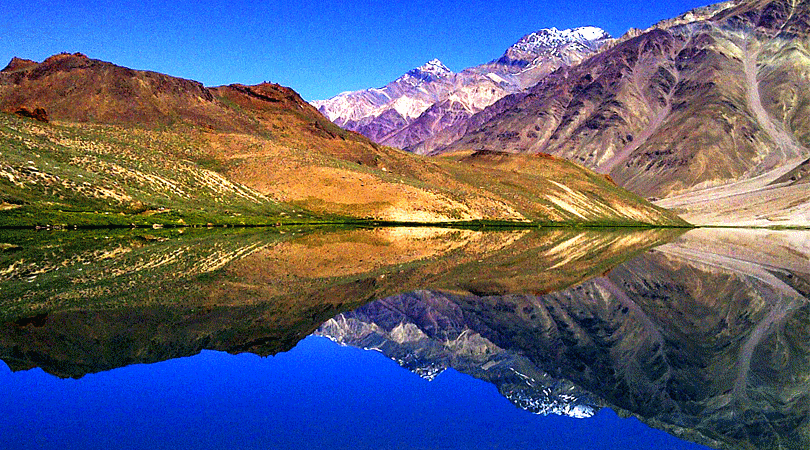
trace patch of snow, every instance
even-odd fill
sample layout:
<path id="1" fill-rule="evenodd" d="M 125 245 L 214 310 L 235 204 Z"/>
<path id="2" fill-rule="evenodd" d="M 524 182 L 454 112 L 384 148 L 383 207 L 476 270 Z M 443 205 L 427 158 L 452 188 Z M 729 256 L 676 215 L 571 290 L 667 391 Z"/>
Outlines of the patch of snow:
<path id="1" fill-rule="evenodd" d="M 569 44 L 592 44 L 600 40 L 609 39 L 610 35 L 605 31 L 596 27 L 587 26 L 571 29 L 559 30 L 555 27 L 543 29 L 527 35 L 523 37 L 515 44 L 510 49 L 526 52 L 535 52 L 544 49 L 548 49 L 560 47 Z"/>
<path id="2" fill-rule="evenodd" d="M 411 97 L 404 96 L 398 98 L 390 104 L 400 115 L 408 119 L 413 119 L 418 117 L 431 106 L 433 102 Z"/>
<path id="3" fill-rule="evenodd" d="M 579 27 L 572 30 L 565 30 L 567 31 L 571 31 L 571 34 L 585 40 L 590 40 L 590 41 L 603 39 L 610 38 L 610 35 L 604 30 L 600 28 L 591 26 L 587 26 L 583 27 Z"/>
<path id="4" fill-rule="evenodd" d="M 421 72 L 433 74 L 439 76 L 448 76 L 453 74 L 453 72 L 439 60 L 434 58 L 423 65 L 415 69 Z"/>
<path id="5" fill-rule="evenodd" d="M 497 83 L 508 83 L 508 81 L 502 77 L 494 73 L 491 72 L 486 74 L 486 77 L 493 81 Z"/>

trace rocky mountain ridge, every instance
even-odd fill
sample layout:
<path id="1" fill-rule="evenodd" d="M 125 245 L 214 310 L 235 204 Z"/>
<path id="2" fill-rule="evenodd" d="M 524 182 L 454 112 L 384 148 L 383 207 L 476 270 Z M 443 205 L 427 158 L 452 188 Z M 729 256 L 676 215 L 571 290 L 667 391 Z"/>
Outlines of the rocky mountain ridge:
<path id="1" fill-rule="evenodd" d="M 612 39 L 605 31 L 595 27 L 581 27 L 576 29 L 559 30 L 555 28 L 544 29 L 524 36 L 496 60 L 455 73 L 435 59 L 381 88 L 342 93 L 330 99 L 312 102 L 325 116 L 344 128 L 360 132 L 378 143 L 409 149 L 417 153 L 426 152 L 415 146 L 439 131 L 466 119 L 509 93 L 518 92 L 534 84 L 541 78 L 560 66 L 577 63 Z"/>
<path id="2" fill-rule="evenodd" d="M 702 8 L 663 22 L 646 31 L 631 33 L 579 65 L 560 68 L 526 92 L 509 95 L 458 126 L 445 128 L 432 139 L 441 145 L 433 153 L 478 150 L 555 154 L 611 176 L 620 185 L 683 214 L 690 221 L 703 224 L 807 226 L 810 222 L 810 193 L 802 186 L 810 153 L 810 101 L 803 86 L 810 75 L 810 9 L 806 2 L 787 0 L 739 0 Z"/>

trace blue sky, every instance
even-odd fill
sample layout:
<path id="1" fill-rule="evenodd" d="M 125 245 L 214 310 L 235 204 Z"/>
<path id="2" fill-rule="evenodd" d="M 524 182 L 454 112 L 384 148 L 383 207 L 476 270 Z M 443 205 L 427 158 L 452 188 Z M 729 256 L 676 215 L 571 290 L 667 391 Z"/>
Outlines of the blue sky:
<path id="1" fill-rule="evenodd" d="M 658 2 L 569 0 L 565 1 L 437 1 L 412 0 L 407 2 L 369 0 L 361 1 L 267 0 L 261 3 L 238 1 L 178 1 L 3 0 L 0 16 L 0 67 L 14 56 L 40 61 L 58 52 L 82 52 L 91 57 L 138 69 L 146 69 L 197 80 L 209 86 L 240 82 L 248 85 L 270 80 L 293 88 L 309 100 L 328 98 L 342 91 L 382 86 L 408 70 L 436 57 L 455 71 L 497 58 L 506 48 L 527 33 L 547 27 L 567 28 L 586 25 L 600 26 L 616 37 L 632 27 L 645 28 L 656 22 L 710 2 L 703 0 L 675 0 Z"/>

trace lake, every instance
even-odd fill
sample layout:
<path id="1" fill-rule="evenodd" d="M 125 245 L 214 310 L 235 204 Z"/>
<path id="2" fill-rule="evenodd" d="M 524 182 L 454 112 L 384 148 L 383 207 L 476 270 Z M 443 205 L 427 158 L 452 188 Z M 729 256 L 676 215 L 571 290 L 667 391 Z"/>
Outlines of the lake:
<path id="1" fill-rule="evenodd" d="M 810 447 L 810 232 L 797 230 L 515 229 L 489 231 L 433 228 L 279 228 L 263 229 L 202 229 L 47 231 L 1 230 L 0 237 L 0 430 L 6 448 L 220 448 L 505 449 L 582 447 L 612 449 L 804 449 Z"/>

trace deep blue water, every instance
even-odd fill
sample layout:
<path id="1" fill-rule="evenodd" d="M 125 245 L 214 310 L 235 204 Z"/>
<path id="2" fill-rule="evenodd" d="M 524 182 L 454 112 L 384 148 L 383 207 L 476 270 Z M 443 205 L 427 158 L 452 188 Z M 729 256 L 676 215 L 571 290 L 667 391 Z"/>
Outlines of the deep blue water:
<path id="1" fill-rule="evenodd" d="M 135 365 L 84 377 L 78 380 L 57 378 L 37 369 L 12 374 L 5 364 L 0 364 L 0 449 L 224 449 L 275 449 L 279 448 L 344 449 L 698 449 L 703 447 L 680 441 L 666 433 L 652 429 L 634 419 L 621 419 L 609 410 L 602 410 L 594 418 L 582 420 L 553 416 L 537 416 L 516 408 L 491 385 L 450 369 L 429 382 L 404 369 L 380 353 L 339 346 L 324 338 L 308 337 L 289 352 L 265 358 L 250 354 L 232 355 L 207 350 L 195 356 L 148 365 Z"/>

